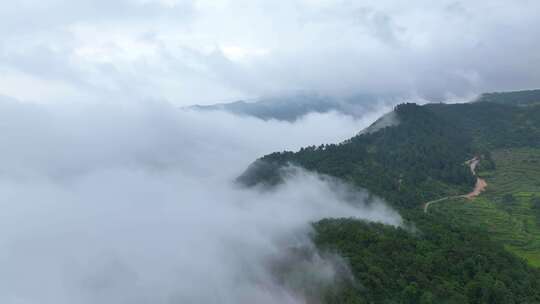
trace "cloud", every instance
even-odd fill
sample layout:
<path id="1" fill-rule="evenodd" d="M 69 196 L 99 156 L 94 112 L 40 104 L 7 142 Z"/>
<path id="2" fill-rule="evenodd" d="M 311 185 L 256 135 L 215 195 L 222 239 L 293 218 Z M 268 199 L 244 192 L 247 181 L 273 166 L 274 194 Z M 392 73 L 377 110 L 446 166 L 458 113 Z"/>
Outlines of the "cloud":
<path id="1" fill-rule="evenodd" d="M 397 225 L 401 218 L 381 201 L 330 178 L 294 169 L 284 185 L 272 192 L 238 188 L 231 182 L 248 162 L 267 152 L 344 139 L 371 122 L 367 117 L 364 122 L 335 114 L 311 115 L 295 123 L 264 121 L 219 113 L 184 112 L 168 104 L 159 102 L 76 103 L 32 104 L 2 97 L 0 104 L 0 147 L 3 151 L 0 160 L 0 253 L 0 302 L 5 303 L 244 303 L 302 303 L 302 286 L 291 284 L 275 273 L 276 269 L 284 269 L 296 275 L 310 273 L 310 280 L 330 284 L 339 276 L 344 262 L 337 257 L 318 253 L 309 241 L 310 223 L 324 217 L 355 217 Z M 305 248 L 311 257 L 299 264 L 286 262 L 294 258 L 287 248 Z"/>
<path id="2" fill-rule="evenodd" d="M 309 239 L 309 223 L 324 217 L 354 217 L 398 225 L 401 218 L 381 201 L 330 178 L 294 169 L 284 185 L 271 192 L 236 188 L 232 182 L 255 158 L 271 152 L 345 140 L 373 122 L 386 108 L 358 119 L 334 113 L 308 115 L 294 123 L 262 120 L 217 112 L 205 113 L 182 111 L 168 103 L 183 105 L 303 92 L 339 97 L 363 94 L 458 100 L 484 91 L 534 88 L 540 81 L 540 30 L 539 1 L 404 1 L 382 0 L 351 1 L 305 0 L 281 1 L 247 0 L 130 0 L 112 1 L 24 0 L 0 4 L 0 94 L 16 98 L 0 97 L 0 208 L 0 302 L 5 303 L 253 303 L 298 303 L 303 301 L 303 286 L 292 285 L 285 276 L 306 273 L 318 284 L 332 284 L 347 266 L 341 258 L 316 251 Z M 289 249 L 301 247 L 311 254 L 300 263 L 288 263 L 296 258 Z"/>
<path id="3" fill-rule="evenodd" d="M 389 94 L 437 99 L 456 96 L 462 98 L 485 91 L 533 88 L 539 84 L 540 55 L 534 51 L 540 47 L 540 22 L 535 13 L 540 7 L 537 1 L 521 0 L 510 4 L 506 1 L 438 1 L 417 0 L 404 3 L 392 0 L 340 1 L 219 1 L 197 0 L 175 1 L 65 1 L 59 0 L 37 1 L 26 0 L 14 5 L 3 4 L 0 18 L 3 40 L 0 46 L 0 67 L 3 71 L 0 93 L 37 101 L 81 99 L 114 99 L 129 95 L 169 100 L 180 105 L 204 103 L 304 91 L 326 95 Z M 66 88 L 37 96 L 28 87 L 62 86 Z"/>

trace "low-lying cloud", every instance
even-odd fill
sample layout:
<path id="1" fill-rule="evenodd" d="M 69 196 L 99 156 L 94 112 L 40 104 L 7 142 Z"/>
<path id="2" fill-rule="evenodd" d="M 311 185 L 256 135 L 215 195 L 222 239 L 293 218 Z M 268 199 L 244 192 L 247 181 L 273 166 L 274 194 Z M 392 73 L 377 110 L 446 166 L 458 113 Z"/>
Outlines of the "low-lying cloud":
<path id="1" fill-rule="evenodd" d="M 310 222 L 326 217 L 354 217 L 396 225 L 400 224 L 400 216 L 380 202 L 333 179 L 294 168 L 284 184 L 272 191 L 238 188 L 231 182 L 248 163 L 264 153 L 311 144 L 340 141 L 352 135 L 370 123 L 373 119 L 357 120 L 336 114 L 310 115 L 295 123 L 259 120 L 218 113 L 185 112 L 166 104 L 153 102 L 75 105 L 71 104 L 35 105 L 4 99 L 0 101 L 0 147 L 2 154 L 0 162 L 0 303 L 84 303 L 301 303 L 306 300 L 301 288 L 275 276 L 276 266 L 287 260 L 288 247 L 311 248 L 312 258 L 300 265 L 299 273 L 310 273 L 313 278 L 332 283 L 344 263 L 337 257 L 329 258 L 316 252 L 309 240 Z"/>

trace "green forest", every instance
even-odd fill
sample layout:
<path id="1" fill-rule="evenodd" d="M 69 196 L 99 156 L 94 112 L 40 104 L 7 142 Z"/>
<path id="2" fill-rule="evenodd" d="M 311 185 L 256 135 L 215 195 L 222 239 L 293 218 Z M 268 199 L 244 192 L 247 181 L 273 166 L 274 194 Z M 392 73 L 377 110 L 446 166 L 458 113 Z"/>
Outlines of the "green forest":
<path id="1" fill-rule="evenodd" d="M 510 183 L 502 182 L 512 164 L 504 161 L 500 151 L 537 151 L 540 146 L 540 91 L 530 91 L 484 94 L 474 102 L 458 104 L 425 104 L 405 103 L 394 107 L 393 124 L 378 128 L 376 121 L 369 130 L 339 144 L 306 147 L 294 152 L 290 151 L 272 153 L 257 160 L 238 178 L 238 182 L 246 186 L 271 187 L 283 181 L 282 169 L 290 165 L 339 178 L 382 198 L 399 211 L 406 222 L 403 229 L 351 219 L 326 219 L 314 224 L 315 233 L 313 238 L 319 250 L 339 253 L 350 265 L 355 281 L 346 283 L 327 292 L 325 303 L 540 303 L 540 272 L 534 259 L 540 257 L 540 253 L 511 241 L 515 234 L 506 224 L 515 216 L 515 205 L 527 204 L 527 216 L 540 216 L 540 208 L 533 191 L 540 192 L 540 183 L 532 183 L 528 189 L 518 189 Z M 465 161 L 474 157 L 481 157 L 480 172 L 488 179 L 488 190 L 473 201 L 459 202 L 450 201 L 438 204 L 427 213 L 423 213 L 423 205 L 428 201 L 443 197 L 467 193 L 473 188 L 476 180 Z M 468 209 L 492 201 L 505 215 L 507 221 L 489 221 L 489 216 Z M 540 230 L 528 229 L 528 237 L 539 239 Z M 487 217 L 487 224 L 478 224 Z M 505 187 L 497 193 L 496 187 Z M 524 192 L 530 193 L 523 199 Z"/>

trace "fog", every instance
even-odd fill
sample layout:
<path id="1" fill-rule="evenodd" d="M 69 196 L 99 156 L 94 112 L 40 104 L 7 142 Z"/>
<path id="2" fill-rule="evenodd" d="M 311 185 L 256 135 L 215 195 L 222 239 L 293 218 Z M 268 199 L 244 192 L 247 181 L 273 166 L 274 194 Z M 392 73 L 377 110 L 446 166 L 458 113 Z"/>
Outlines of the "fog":
<path id="1" fill-rule="evenodd" d="M 232 181 L 252 161 L 265 153 L 307 145 L 341 141 L 355 134 L 387 109 L 356 119 L 336 114 L 309 115 L 294 123 L 267 121 L 224 114 L 182 111 L 164 102 L 149 101 L 81 104 L 60 103 L 39 105 L 3 98 L 0 102 L 0 150 L 0 270 L 0 303 L 78 304 L 84 303 L 303 303 L 307 301 L 303 286 L 288 283 L 276 273 L 276 267 L 308 277 L 305 284 L 332 284 L 341 276 L 347 276 L 346 262 L 332 253 L 318 252 L 310 242 L 311 222 L 327 217 L 353 217 L 395 225 L 401 222 L 399 215 L 380 200 L 331 178 L 314 174 L 293 167 L 286 169 L 286 183 L 271 191 L 238 188 Z M 289 264 L 291 247 L 310 251 L 309 258 L 298 264 Z"/>
<path id="2" fill-rule="evenodd" d="M 333 252 L 319 252 L 311 242 L 311 223 L 325 217 L 351 217 L 393 225 L 402 223 L 399 215 L 378 198 L 331 178 L 293 167 L 284 169 L 285 182 L 274 189 L 243 188 L 232 182 L 251 162 L 267 153 L 347 140 L 392 109 L 383 105 L 399 101 L 466 101 L 483 92 L 535 88 L 540 81 L 540 2 L 532 0 L 444 0 L 440 1 L 350 0 L 22 0 L 0 2 L 0 303 L 28 304 L 209 303 L 315 303 L 320 289 L 351 278 L 346 261 Z M 340 113 L 308 114 L 293 122 L 257 119 L 218 112 L 197 112 L 179 108 L 190 105 L 296 96 L 323 96 L 337 100 L 370 95 L 390 101 L 367 99 L 354 118 Z M 365 133 L 399 123 L 391 112 Z"/>

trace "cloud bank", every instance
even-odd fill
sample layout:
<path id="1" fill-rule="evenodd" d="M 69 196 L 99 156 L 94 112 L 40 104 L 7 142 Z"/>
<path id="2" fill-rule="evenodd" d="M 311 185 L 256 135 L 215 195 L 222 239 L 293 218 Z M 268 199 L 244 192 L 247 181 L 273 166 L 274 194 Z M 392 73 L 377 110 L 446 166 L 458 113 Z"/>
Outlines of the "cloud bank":
<path id="1" fill-rule="evenodd" d="M 0 94 L 41 102 L 57 100 L 99 100 L 131 96 L 165 99 L 180 105 L 211 103 L 295 92 L 312 92 L 325 95 L 344 96 L 361 93 L 419 97 L 427 99 L 466 98 L 486 91 L 536 88 L 540 82 L 540 21 L 536 12 L 540 10 L 540 2 L 532 0 L 505 1 L 501 0 L 443 1 L 416 0 L 412 1 L 378 0 L 349 1 L 307 0 L 278 1 L 256 0 L 135 0 L 108 1 L 102 0 L 25 0 L 0 5 L 0 32 L 3 38 L 0 44 Z"/>
<path id="2" fill-rule="evenodd" d="M 69 104 L 39 105 L 4 99 L 0 100 L 0 147 L 2 154 L 0 161 L 0 302 L 54 304 L 105 303 L 303 303 L 307 297 L 299 286 L 289 284 L 275 273 L 277 267 L 301 267 L 296 273 L 308 273 L 311 280 L 331 284 L 346 266 L 339 258 L 318 253 L 309 241 L 310 222 L 326 217 L 355 217 L 396 225 L 400 224 L 400 217 L 381 202 L 331 179 L 295 169 L 285 184 L 270 192 L 236 188 L 231 182 L 247 163 L 262 153 L 309 144 L 342 140 L 373 120 L 359 121 L 333 114 L 310 115 L 294 124 L 237 117 L 220 113 L 203 114 L 183 111 L 164 103 L 148 102 L 104 104 Z M 289 248 L 307 248 L 312 257 L 302 263 L 289 265 Z"/>

